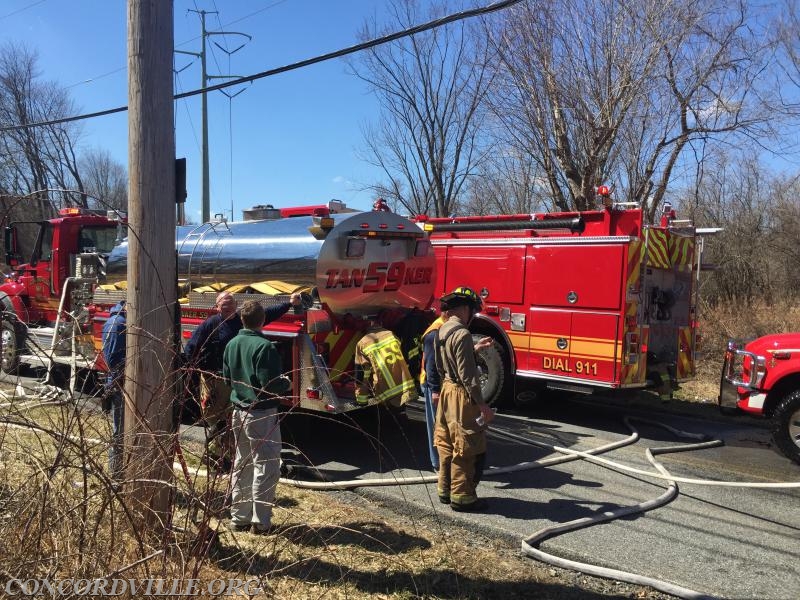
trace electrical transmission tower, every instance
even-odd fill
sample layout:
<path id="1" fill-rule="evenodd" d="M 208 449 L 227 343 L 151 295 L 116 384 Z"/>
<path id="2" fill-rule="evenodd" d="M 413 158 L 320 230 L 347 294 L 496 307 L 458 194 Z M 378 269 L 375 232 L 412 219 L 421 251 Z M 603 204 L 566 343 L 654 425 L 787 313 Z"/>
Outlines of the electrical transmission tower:
<path id="1" fill-rule="evenodd" d="M 187 54 L 200 58 L 201 66 L 201 88 L 205 90 L 210 80 L 217 79 L 227 79 L 236 78 L 236 75 L 207 75 L 207 38 L 216 35 L 237 35 L 246 37 L 248 41 L 252 40 L 252 36 L 239 32 L 217 31 L 206 31 L 206 14 L 217 14 L 217 11 L 210 11 L 189 9 L 189 12 L 194 12 L 200 15 L 201 27 L 201 52 L 175 50 L 176 53 Z M 201 95 L 202 143 L 202 203 L 201 217 L 203 224 L 210 220 L 209 156 L 208 141 L 208 115 L 207 94 L 204 90 Z M 215 43 L 220 49 L 230 55 L 244 47 L 247 41 L 231 51 Z"/>

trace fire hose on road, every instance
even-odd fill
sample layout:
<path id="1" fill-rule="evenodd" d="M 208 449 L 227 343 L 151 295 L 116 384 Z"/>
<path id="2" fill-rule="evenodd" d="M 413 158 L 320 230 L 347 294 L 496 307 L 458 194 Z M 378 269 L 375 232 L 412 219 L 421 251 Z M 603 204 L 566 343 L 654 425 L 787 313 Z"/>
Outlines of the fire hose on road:
<path id="1" fill-rule="evenodd" d="M 667 481 L 668 488 L 656 498 L 595 515 L 543 528 L 521 541 L 522 550 L 526 555 L 548 564 L 596 576 L 654 588 L 677 597 L 695 600 L 714 598 L 708 595 L 664 581 L 641 575 L 561 558 L 537 548 L 539 544 L 556 536 L 620 518 L 649 511 L 668 504 L 680 495 L 677 482 L 699 485 L 749 488 L 794 489 L 800 488 L 800 482 L 735 482 L 697 479 L 673 476 L 655 459 L 655 455 L 698 450 L 724 445 L 721 440 L 712 440 L 704 435 L 682 431 L 662 423 L 636 417 L 625 417 L 624 422 L 632 433 L 626 438 L 585 451 L 573 450 L 490 428 L 491 434 L 546 448 L 562 455 L 500 468 L 490 467 L 484 471 L 484 477 L 492 477 L 502 474 L 535 469 L 581 459 L 589 461 L 614 470 Z M 670 447 L 646 448 L 645 455 L 656 471 L 648 471 L 596 456 L 635 443 L 639 440 L 639 433 L 632 424 L 633 420 L 664 428 L 680 438 L 698 440 L 693 443 Z M 436 483 L 437 475 L 414 477 L 398 477 L 322 482 L 300 481 L 282 478 L 281 483 L 299 488 L 318 490 L 341 490 L 372 486 L 410 485 Z"/>

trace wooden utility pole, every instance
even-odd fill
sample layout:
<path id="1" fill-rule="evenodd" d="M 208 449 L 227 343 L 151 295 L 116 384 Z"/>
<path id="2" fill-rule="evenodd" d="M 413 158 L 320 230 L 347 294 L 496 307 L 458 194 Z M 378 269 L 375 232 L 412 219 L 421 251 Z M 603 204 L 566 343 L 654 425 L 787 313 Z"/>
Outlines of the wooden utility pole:
<path id="1" fill-rule="evenodd" d="M 128 0 L 129 146 L 129 226 L 125 404 L 126 491 L 142 520 L 142 531 L 159 535 L 167 517 L 171 490 L 173 441 L 172 404 L 175 393 L 173 362 L 174 313 L 177 300 L 175 246 L 175 144 L 173 124 L 173 2 L 164 0 Z"/>

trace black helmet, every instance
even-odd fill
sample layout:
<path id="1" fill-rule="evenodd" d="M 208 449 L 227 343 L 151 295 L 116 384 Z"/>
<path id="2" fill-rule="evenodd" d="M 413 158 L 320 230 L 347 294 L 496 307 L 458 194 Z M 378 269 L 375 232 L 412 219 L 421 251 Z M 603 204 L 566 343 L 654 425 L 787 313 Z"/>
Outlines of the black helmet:
<path id="1" fill-rule="evenodd" d="M 465 286 L 461 286 L 456 288 L 451 292 L 441 297 L 440 301 L 443 310 L 448 310 L 456 308 L 460 306 L 470 306 L 478 313 L 482 308 L 482 300 L 475 291 Z"/>

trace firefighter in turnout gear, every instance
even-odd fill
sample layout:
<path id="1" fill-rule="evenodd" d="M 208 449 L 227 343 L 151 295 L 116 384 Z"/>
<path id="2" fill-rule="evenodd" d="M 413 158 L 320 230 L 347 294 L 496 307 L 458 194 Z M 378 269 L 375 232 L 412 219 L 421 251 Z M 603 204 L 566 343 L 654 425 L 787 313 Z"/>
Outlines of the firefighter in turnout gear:
<path id="1" fill-rule="evenodd" d="M 377 324 L 370 327 L 356 345 L 355 363 L 356 371 L 356 403 L 363 405 L 368 404 L 371 397 L 380 402 L 388 402 L 396 407 L 418 397 L 416 383 L 410 373 L 402 353 L 400 341 L 392 332 Z"/>
<path id="2" fill-rule="evenodd" d="M 439 454 L 438 496 L 441 502 L 450 505 L 453 510 L 468 512 L 485 510 L 488 505 L 485 499 L 479 499 L 476 494 L 476 488 L 480 480 L 485 460 L 486 446 L 485 426 L 494 419 L 494 412 L 483 400 L 475 356 L 475 352 L 493 343 L 492 338 L 485 338 L 475 345 L 467 327 L 474 316 L 482 307 L 481 299 L 471 288 L 459 287 L 441 298 L 442 307 L 447 309 L 449 318 L 437 331 L 436 348 L 436 365 L 443 378 L 436 415 L 434 442 Z M 481 416 L 483 425 L 477 424 Z"/>

